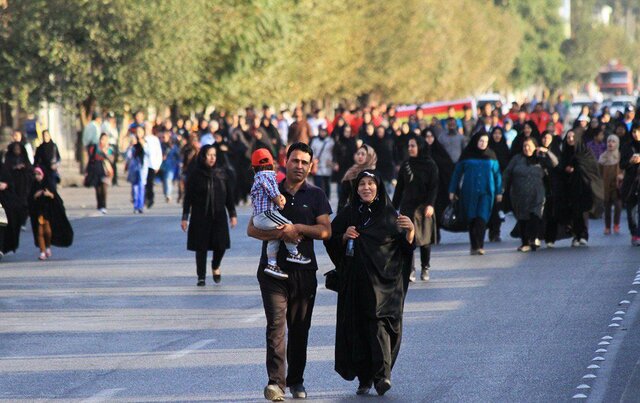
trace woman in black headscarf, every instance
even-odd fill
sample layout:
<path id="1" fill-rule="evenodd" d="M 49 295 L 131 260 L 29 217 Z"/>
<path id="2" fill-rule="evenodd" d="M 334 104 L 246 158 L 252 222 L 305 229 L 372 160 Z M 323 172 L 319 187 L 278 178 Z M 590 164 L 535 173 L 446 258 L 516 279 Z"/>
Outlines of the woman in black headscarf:
<path id="1" fill-rule="evenodd" d="M 20 208 L 20 226 L 24 226 L 28 215 L 28 198 L 31 188 L 33 180 L 33 167 L 29 160 L 25 146 L 20 142 L 16 141 L 9 144 L 4 164 L 5 168 L 12 178 L 13 190 L 18 199 Z"/>
<path id="2" fill-rule="evenodd" d="M 47 130 L 42 131 L 43 142 L 36 150 L 34 161 L 34 166 L 39 166 L 43 170 L 46 181 L 47 180 L 49 188 L 54 192 L 56 191 L 58 182 L 60 178 L 58 172 L 58 167 L 61 160 L 57 145 L 53 142 L 49 131 Z"/>
<path id="3" fill-rule="evenodd" d="M 344 195 L 344 190 L 342 184 L 342 180 L 349 168 L 353 165 L 354 159 L 354 155 L 358 148 L 355 136 L 352 135 L 352 127 L 344 122 L 344 126 L 334 128 L 333 136 L 336 142 L 333 151 L 333 159 L 334 163 L 333 167 L 334 171 L 334 176 L 337 183 L 337 189 L 338 199 L 345 201 L 348 199 L 348 195 Z"/>
<path id="4" fill-rule="evenodd" d="M 553 248 L 557 240 L 567 237 L 567 228 L 570 220 L 566 218 L 571 215 L 566 209 L 567 202 L 564 186 L 564 171 L 560 164 L 547 169 L 547 175 L 545 178 L 545 202 L 543 212 L 543 227 L 539 235 L 544 238 L 547 248 Z M 561 138 L 546 130 L 541 137 L 541 145 L 558 158 L 561 156 Z"/>
<path id="5" fill-rule="evenodd" d="M 572 233 L 573 237 L 572 246 L 586 246 L 588 242 L 588 221 L 590 212 L 594 212 L 602 203 L 604 192 L 597 162 L 594 156 L 584 143 L 581 136 L 570 129 L 565 136 L 560 162 L 564 173 L 565 186 L 567 190 L 567 208 L 571 211 L 572 219 Z"/>
<path id="6" fill-rule="evenodd" d="M 513 157 L 504 172 L 503 181 L 503 186 L 510 189 L 509 193 L 514 215 L 517 220 L 522 242 L 518 250 L 524 252 L 535 251 L 537 247 L 536 241 L 541 228 L 546 191 L 545 190 L 544 179 L 547 174 L 547 170 L 555 167 L 558 163 L 557 157 L 544 147 L 538 148 L 533 138 L 530 137 L 524 140 L 522 153 Z"/>
<path id="7" fill-rule="evenodd" d="M 622 146 L 620 161 L 620 168 L 624 170 L 624 177 L 621 189 L 621 197 L 625 205 L 627 212 L 628 225 L 631 236 L 631 243 L 635 246 L 640 246 L 640 127 L 637 126 L 632 128 L 630 141 Z"/>
<path id="8" fill-rule="evenodd" d="M 401 214 L 411 218 L 416 229 L 416 246 L 420 247 L 421 269 L 421 278 L 424 282 L 429 280 L 431 245 L 435 240 L 435 204 L 438 192 L 439 181 L 438 168 L 428 153 L 426 141 L 421 137 L 414 137 L 408 141 L 408 149 L 409 159 L 402 163 L 398 175 L 396 188 L 393 197 L 393 205 Z M 412 269 L 409 281 L 415 281 L 415 268 L 412 259 Z"/>
<path id="9" fill-rule="evenodd" d="M 522 132 L 517 135 L 514 139 L 511 148 L 511 156 L 513 156 L 521 153 L 523 144 L 525 140 L 531 137 L 539 144 L 540 142 L 540 135 L 537 126 L 532 120 L 524 122 Z"/>
<path id="10" fill-rule="evenodd" d="M 449 196 L 448 192 L 450 180 L 454 172 L 455 166 L 449 154 L 439 142 L 434 132 L 428 128 L 423 133 L 427 146 L 427 152 L 436 164 L 438 171 L 439 180 L 438 187 L 438 192 L 435 204 L 436 228 L 436 243 L 440 243 L 440 229 L 443 213 L 449 203 Z"/>
<path id="11" fill-rule="evenodd" d="M 489 141 L 489 147 L 496 155 L 500 168 L 500 172 L 503 173 L 509 163 L 511 155 L 504 132 L 503 127 L 496 126 L 491 131 Z M 500 215 L 501 211 L 503 211 L 503 202 L 496 202 L 493 207 L 487 226 L 489 233 L 489 240 L 492 242 L 501 242 L 501 226 L 503 219 Z"/>
<path id="12" fill-rule="evenodd" d="M 373 385 L 380 396 L 391 387 L 391 371 L 399 351 L 402 334 L 402 323 L 403 309 L 412 257 L 415 229 L 409 217 L 397 214 L 388 197 L 381 179 L 371 170 L 363 170 L 357 177 L 356 184 L 348 205 L 338 213 L 332 223 L 332 238 L 324 243 L 330 257 L 336 266 L 339 278 L 337 312 L 335 358 L 335 369 L 345 380 L 352 380 L 357 377 L 359 381 L 358 394 L 367 394 Z"/>
<path id="13" fill-rule="evenodd" d="M 233 200 L 233 193 L 232 184 L 227 170 L 217 167 L 216 160 L 216 149 L 211 145 L 206 145 L 200 149 L 196 165 L 187 178 L 181 226 L 182 230 L 186 232 L 188 227 L 187 249 L 196 252 L 196 261 L 198 281 L 197 286 L 205 286 L 207 251 L 213 250 L 212 264 L 212 273 L 214 282 L 218 284 L 221 280 L 220 265 L 225 252 L 230 246 L 229 226 L 227 220 L 233 229 L 237 223 L 237 217 Z"/>
<path id="14" fill-rule="evenodd" d="M 4 215 L 0 221 L 0 260 L 9 250 L 14 252 L 18 249 L 22 222 L 23 217 L 28 216 L 28 212 L 25 208 L 16 194 L 12 176 L 6 165 L 0 169 L 0 203 L 4 211 Z"/>

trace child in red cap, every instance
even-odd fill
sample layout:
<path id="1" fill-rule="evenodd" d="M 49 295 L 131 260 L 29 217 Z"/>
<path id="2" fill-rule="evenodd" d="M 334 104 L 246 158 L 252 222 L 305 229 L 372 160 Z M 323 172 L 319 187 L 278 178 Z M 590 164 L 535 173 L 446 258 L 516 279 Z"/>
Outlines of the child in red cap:
<path id="1" fill-rule="evenodd" d="M 255 172 L 254 183 L 250 192 L 253 210 L 253 225 L 257 228 L 263 230 L 274 230 L 286 224 L 292 224 L 291 221 L 282 216 L 278 210 L 284 208 L 286 199 L 279 190 L 277 182 L 273 158 L 270 152 L 264 147 L 253 152 L 251 159 L 252 166 Z M 267 242 L 267 265 L 264 270 L 265 274 L 282 279 L 288 278 L 288 274 L 282 271 L 277 264 L 277 255 L 281 240 L 272 240 Z M 312 261 L 299 252 L 296 244 L 284 242 L 288 252 L 287 261 L 302 264 L 308 264 Z"/>

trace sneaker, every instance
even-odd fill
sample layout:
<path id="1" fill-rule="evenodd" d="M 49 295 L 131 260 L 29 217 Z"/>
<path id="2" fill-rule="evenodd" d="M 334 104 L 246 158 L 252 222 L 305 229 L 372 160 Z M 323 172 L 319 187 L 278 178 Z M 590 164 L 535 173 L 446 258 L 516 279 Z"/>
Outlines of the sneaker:
<path id="1" fill-rule="evenodd" d="M 604 235 L 610 235 L 611 233 L 611 229 L 609 228 L 605 228 L 604 231 Z"/>
<path id="2" fill-rule="evenodd" d="M 555 242 L 546 242 L 546 247 L 551 249 L 555 247 Z"/>
<path id="3" fill-rule="evenodd" d="M 620 233 L 620 225 L 614 225 L 613 231 L 616 235 Z"/>
<path id="4" fill-rule="evenodd" d="M 197 284 L 197 286 L 205 286 L 205 279 L 198 279 Z"/>
<path id="5" fill-rule="evenodd" d="M 107 209 L 106 208 L 103 208 L 99 209 L 99 212 L 104 215 L 108 214 L 107 213 Z"/>
<path id="6" fill-rule="evenodd" d="M 50 248 L 46 248 L 46 249 L 45 253 L 47 258 L 51 257 L 52 256 L 52 252 Z"/>
<path id="7" fill-rule="evenodd" d="M 264 398 L 270 401 L 284 401 L 285 399 L 284 393 L 282 389 L 277 385 L 273 384 L 268 384 L 264 389 Z"/>
<path id="8" fill-rule="evenodd" d="M 518 247 L 517 250 L 524 253 L 530 252 L 532 250 L 531 246 L 527 245 L 525 245 Z"/>
<path id="9" fill-rule="evenodd" d="M 579 239 L 579 242 L 580 246 L 586 246 L 588 245 L 588 241 L 584 238 L 580 238 L 582 239 Z"/>
<path id="10" fill-rule="evenodd" d="M 535 248 L 539 248 L 541 246 L 541 242 L 539 238 L 535 238 L 534 241 L 534 246 Z"/>
<path id="11" fill-rule="evenodd" d="M 377 393 L 381 396 L 385 394 L 391 387 L 391 383 L 389 379 L 382 379 L 377 382 L 376 381 L 375 388 Z"/>
<path id="12" fill-rule="evenodd" d="M 46 254 L 44 253 L 46 252 L 41 252 L 38 259 L 42 261 L 46 260 L 47 258 Z"/>
<path id="13" fill-rule="evenodd" d="M 264 273 L 272 277 L 280 279 L 286 279 L 288 278 L 288 274 L 283 272 L 277 265 L 266 265 L 268 266 L 264 269 Z"/>
<path id="14" fill-rule="evenodd" d="M 479 256 L 480 255 L 485 255 L 486 252 L 485 251 L 483 248 L 481 248 L 477 250 Z"/>
<path id="15" fill-rule="evenodd" d="M 305 399 L 307 398 L 307 394 L 305 388 L 303 384 L 299 384 L 291 386 L 289 388 L 291 394 L 294 399 Z"/>
<path id="16" fill-rule="evenodd" d="M 571 246 L 574 247 L 579 247 L 580 245 L 580 241 L 576 238 L 577 239 L 573 239 Z"/>
<path id="17" fill-rule="evenodd" d="M 415 282 L 416 280 L 416 271 L 413 267 L 410 273 L 409 280 L 411 282 Z"/>
<path id="18" fill-rule="evenodd" d="M 422 268 L 421 273 L 421 280 L 424 281 L 429 281 L 430 277 L 429 272 L 430 267 L 427 266 L 427 267 Z"/>
<path id="19" fill-rule="evenodd" d="M 311 259 L 308 258 L 298 252 L 298 253 L 294 255 L 290 253 L 286 259 L 289 262 L 301 264 L 305 265 L 311 263 Z"/>
<path id="20" fill-rule="evenodd" d="M 371 382 L 364 384 L 360 383 L 356 392 L 357 395 L 365 395 L 369 394 L 369 392 L 372 386 L 372 383 Z"/>
<path id="21" fill-rule="evenodd" d="M 470 255 L 474 256 L 475 255 L 480 255 L 479 250 L 480 249 L 471 249 L 470 251 Z"/>

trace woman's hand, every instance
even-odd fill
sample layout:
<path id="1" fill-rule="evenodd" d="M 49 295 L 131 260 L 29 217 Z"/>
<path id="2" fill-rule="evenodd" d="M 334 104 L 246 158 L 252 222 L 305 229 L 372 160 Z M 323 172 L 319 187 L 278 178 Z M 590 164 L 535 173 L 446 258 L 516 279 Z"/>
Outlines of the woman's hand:
<path id="1" fill-rule="evenodd" d="M 52 199 L 54 198 L 54 194 L 48 190 L 46 188 L 43 192 L 44 196 L 48 197 Z"/>
<path id="2" fill-rule="evenodd" d="M 40 197 L 43 193 L 44 192 L 43 190 L 39 190 L 34 193 L 34 199 L 36 199 Z"/>
<path id="3" fill-rule="evenodd" d="M 565 172 L 569 173 L 573 173 L 574 172 L 574 168 L 572 166 L 568 166 L 565 168 Z"/>
<path id="4" fill-rule="evenodd" d="M 504 197 L 500 194 L 496 195 L 496 201 L 498 202 L 502 202 L 503 198 Z"/>
<path id="5" fill-rule="evenodd" d="M 0 182 L 0 191 L 4 190 L 8 188 L 8 184 L 5 182 Z"/>
<path id="6" fill-rule="evenodd" d="M 230 223 L 231 228 L 235 228 L 237 224 L 237 217 L 230 217 L 229 221 Z"/>
<path id="7" fill-rule="evenodd" d="M 188 225 L 188 221 L 186 220 L 182 220 L 181 223 L 181 230 L 182 228 L 183 232 L 186 232 L 187 230 Z"/>
<path id="8" fill-rule="evenodd" d="M 397 225 L 400 229 L 404 229 L 408 231 L 412 231 L 414 230 L 414 226 L 412 222 L 409 217 L 403 215 L 399 215 L 396 221 Z"/>
<path id="9" fill-rule="evenodd" d="M 456 193 L 449 193 L 449 200 L 452 201 L 456 200 L 457 198 L 455 194 Z"/>
<path id="10" fill-rule="evenodd" d="M 431 205 L 427 206 L 426 206 L 424 215 L 426 216 L 424 217 L 430 218 L 432 217 L 434 213 L 434 209 L 433 206 L 429 206 Z"/>
<path id="11" fill-rule="evenodd" d="M 343 236 L 343 241 L 345 241 L 345 242 L 349 239 L 353 239 L 358 238 L 360 234 L 357 231 L 355 226 L 349 226 L 346 230 Z"/>

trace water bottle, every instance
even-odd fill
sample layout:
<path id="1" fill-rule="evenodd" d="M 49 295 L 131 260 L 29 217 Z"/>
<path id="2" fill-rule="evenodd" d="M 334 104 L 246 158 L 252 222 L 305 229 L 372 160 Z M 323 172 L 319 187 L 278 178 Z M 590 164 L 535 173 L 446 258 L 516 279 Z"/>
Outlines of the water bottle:
<path id="1" fill-rule="evenodd" d="M 346 256 L 353 257 L 354 255 L 354 239 L 348 239 L 346 246 Z"/>

